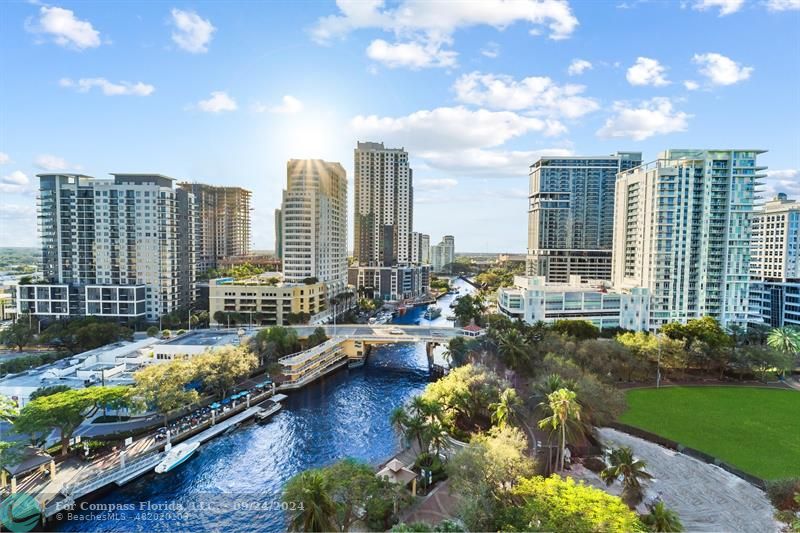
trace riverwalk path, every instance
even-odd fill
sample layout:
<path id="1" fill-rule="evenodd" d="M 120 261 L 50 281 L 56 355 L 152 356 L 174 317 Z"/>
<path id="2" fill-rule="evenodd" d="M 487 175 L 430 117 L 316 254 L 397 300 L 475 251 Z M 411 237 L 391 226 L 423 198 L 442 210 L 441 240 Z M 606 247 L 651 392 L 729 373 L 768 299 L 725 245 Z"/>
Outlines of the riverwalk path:
<path id="1" fill-rule="evenodd" d="M 666 506 L 676 511 L 687 531 L 745 531 L 760 532 L 781 531 L 781 524 L 774 519 L 774 510 L 765 493 L 757 487 L 717 466 L 705 463 L 694 458 L 611 428 L 598 428 L 598 434 L 605 444 L 629 446 L 637 457 L 645 461 L 648 470 L 655 478 L 646 485 L 647 496 L 660 495 Z M 606 490 L 605 484 L 594 474 L 587 471 L 585 481 Z"/>
<path id="2" fill-rule="evenodd" d="M 135 440 L 123 450 L 114 451 L 88 462 L 74 455 L 58 464 L 54 477 L 42 472 L 26 477 L 17 486 L 17 492 L 23 492 L 33 497 L 48 514 L 52 514 L 58 503 L 64 501 L 65 492 L 76 499 L 106 484 L 112 483 L 123 484 L 151 469 L 158 462 L 157 457 L 164 454 L 160 451 L 167 442 L 156 440 L 152 432 Z M 220 434 L 254 416 L 261 409 L 258 404 L 272 397 L 273 391 L 266 389 L 263 393 L 254 395 L 249 402 L 243 400 L 233 407 L 211 420 L 206 421 L 176 435 L 172 439 L 173 443 L 184 441 L 193 442 L 204 442 Z"/>

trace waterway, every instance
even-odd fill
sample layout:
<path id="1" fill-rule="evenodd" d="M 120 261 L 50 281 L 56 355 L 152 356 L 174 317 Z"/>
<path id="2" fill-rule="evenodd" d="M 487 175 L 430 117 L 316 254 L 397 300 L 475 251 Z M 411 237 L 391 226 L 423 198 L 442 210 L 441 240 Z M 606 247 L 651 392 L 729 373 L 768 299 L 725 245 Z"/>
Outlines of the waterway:
<path id="1" fill-rule="evenodd" d="M 172 472 L 161 475 L 149 474 L 125 486 L 78 504 L 74 511 L 64 511 L 62 519 L 51 526 L 60 531 L 225 531 L 231 533 L 242 531 L 277 532 L 286 530 L 287 513 L 281 507 L 281 489 L 292 475 L 309 468 L 323 466 L 345 457 L 353 457 L 376 466 L 390 457 L 399 449 L 400 444 L 389 423 L 390 412 L 421 391 L 429 381 L 424 343 L 389 345 L 374 349 L 363 368 L 343 370 L 323 378 L 301 390 L 290 394 L 281 411 L 265 425 L 251 424 L 203 445 L 195 456 Z M 430 322 L 423 318 L 424 307 L 414 308 L 394 321 L 400 324 L 420 324 L 453 325 L 445 317 L 453 312 L 448 306 L 455 296 L 448 295 L 438 301 L 443 315 Z M 472 291 L 472 287 L 458 279 L 455 285 L 465 294 Z M 103 514 L 105 509 L 113 509 L 111 516 Z"/>

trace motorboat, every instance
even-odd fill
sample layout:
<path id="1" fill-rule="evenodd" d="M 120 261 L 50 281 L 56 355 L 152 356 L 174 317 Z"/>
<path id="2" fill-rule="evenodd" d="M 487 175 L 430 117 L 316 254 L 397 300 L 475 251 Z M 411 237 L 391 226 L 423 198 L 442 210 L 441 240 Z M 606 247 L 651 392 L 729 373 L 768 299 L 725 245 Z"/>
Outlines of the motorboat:
<path id="1" fill-rule="evenodd" d="M 430 305 L 425 312 L 423 316 L 426 320 L 432 320 L 439 317 L 441 314 L 441 310 L 438 306 L 434 305 Z"/>
<path id="2" fill-rule="evenodd" d="M 281 404 L 270 400 L 264 403 L 264 406 L 255 416 L 257 422 L 263 422 L 267 420 L 281 409 Z"/>
<path id="3" fill-rule="evenodd" d="M 168 472 L 181 464 L 190 458 L 201 444 L 198 442 L 194 442 L 192 443 L 182 443 L 175 446 L 168 450 L 166 457 L 155 467 L 155 472 L 161 474 Z"/>

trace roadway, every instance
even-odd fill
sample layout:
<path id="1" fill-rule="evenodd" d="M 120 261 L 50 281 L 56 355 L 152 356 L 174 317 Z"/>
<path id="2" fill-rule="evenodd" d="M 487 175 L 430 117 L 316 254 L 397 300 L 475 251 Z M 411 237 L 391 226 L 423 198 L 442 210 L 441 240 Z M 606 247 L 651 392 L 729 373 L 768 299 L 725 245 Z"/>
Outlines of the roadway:
<path id="1" fill-rule="evenodd" d="M 342 324 L 335 326 L 331 325 L 317 326 L 304 325 L 296 326 L 284 326 L 295 330 L 301 338 L 310 336 L 316 328 L 321 327 L 329 338 L 350 338 L 359 340 L 382 339 L 392 339 L 398 342 L 418 342 L 427 340 L 448 339 L 460 335 L 460 329 L 449 326 L 434 326 L 422 325 L 418 326 L 389 324 L 379 325 L 357 324 Z M 182 345 L 198 345 L 215 346 L 238 343 L 237 329 L 206 329 L 193 331 L 189 334 L 183 337 L 169 341 L 169 344 Z M 244 327 L 245 335 L 249 336 L 266 327 L 258 327 L 250 328 Z"/>

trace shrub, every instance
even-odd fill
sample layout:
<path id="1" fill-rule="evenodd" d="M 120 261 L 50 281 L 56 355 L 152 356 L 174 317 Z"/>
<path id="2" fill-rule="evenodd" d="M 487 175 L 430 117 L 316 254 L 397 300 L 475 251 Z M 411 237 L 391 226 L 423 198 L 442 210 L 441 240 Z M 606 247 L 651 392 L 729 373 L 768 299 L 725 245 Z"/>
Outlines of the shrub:
<path id="1" fill-rule="evenodd" d="M 157 327 L 155 326 L 151 326 L 146 330 L 146 334 L 150 337 L 155 337 L 158 335 L 159 331 Z"/>
<path id="2" fill-rule="evenodd" d="M 800 478 L 788 478 L 767 482 L 767 493 L 772 503 L 778 510 L 785 511 L 800 511 L 800 504 L 795 500 L 795 495 L 800 492 Z"/>

